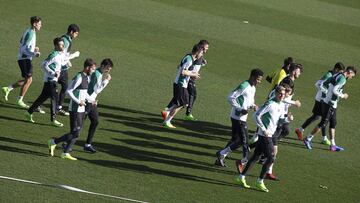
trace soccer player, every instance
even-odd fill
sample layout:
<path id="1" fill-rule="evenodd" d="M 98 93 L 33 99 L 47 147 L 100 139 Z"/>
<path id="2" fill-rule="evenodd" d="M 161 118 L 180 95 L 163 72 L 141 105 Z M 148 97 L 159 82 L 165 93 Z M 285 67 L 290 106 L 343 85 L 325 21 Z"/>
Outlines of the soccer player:
<path id="1" fill-rule="evenodd" d="M 66 34 L 62 36 L 62 38 L 64 42 L 64 60 L 61 67 L 61 71 L 60 75 L 58 79 L 58 82 L 61 86 L 61 90 L 59 93 L 58 97 L 57 110 L 57 114 L 65 116 L 69 116 L 69 113 L 64 110 L 62 105 L 63 105 L 64 100 L 66 91 L 68 86 L 68 70 L 72 65 L 70 61 L 70 60 L 74 58 L 79 57 L 80 53 L 81 52 L 77 51 L 72 54 L 70 53 L 72 46 L 72 42 L 79 34 L 79 30 L 80 32 L 79 26 L 75 24 L 70 24 L 68 27 L 67 32 Z"/>
<path id="2" fill-rule="evenodd" d="M 34 123 L 33 116 L 33 112 L 44 102 L 49 98 L 51 99 L 50 115 L 50 119 L 53 125 L 62 128 L 63 124 L 56 120 L 56 112 L 57 94 L 57 90 L 56 83 L 60 74 L 61 68 L 61 64 L 64 56 L 63 51 L 64 47 L 64 43 L 63 39 L 58 37 L 53 40 L 54 49 L 44 61 L 41 66 L 44 72 L 44 83 L 43 88 L 41 93 L 25 114 L 26 119 L 30 122 Z"/>
<path id="3" fill-rule="evenodd" d="M 197 96 L 196 85 L 195 83 L 197 78 L 195 77 L 190 77 L 190 78 L 187 89 L 189 94 L 189 103 L 186 110 L 186 114 L 185 119 L 187 120 L 194 121 L 198 120 L 193 116 L 192 112 L 193 106 Z M 202 66 L 205 66 L 207 63 L 203 55 L 196 60 L 194 62 L 192 66 L 189 70 L 199 73 Z M 205 54 L 209 48 L 209 42 L 206 40 L 200 40 L 198 44 L 202 47 L 203 51 L 203 54 Z"/>
<path id="4" fill-rule="evenodd" d="M 295 132 L 297 135 L 299 140 L 302 140 L 304 129 L 308 126 L 313 122 L 317 120 L 321 117 L 321 110 L 322 94 L 326 94 L 327 89 L 322 88 L 323 86 L 323 82 L 337 73 L 344 70 L 345 66 L 341 62 L 337 62 L 339 63 L 336 63 L 333 69 L 329 71 L 318 80 L 315 84 L 317 91 L 315 98 L 315 103 L 312 110 L 313 115 L 309 117 L 300 127 L 295 130 Z M 326 145 L 330 145 L 331 144 L 329 139 L 327 138 L 326 134 L 326 130 L 325 128 L 321 128 L 322 136 L 323 138 L 321 143 Z"/>
<path id="5" fill-rule="evenodd" d="M 82 72 L 77 73 L 71 82 L 67 90 L 67 93 L 70 97 L 69 109 L 70 115 L 70 132 L 58 138 L 48 140 L 48 144 L 50 155 L 54 157 L 54 152 L 56 147 L 58 143 L 65 142 L 67 143 L 63 153 L 61 154 L 61 158 L 71 160 L 77 160 L 77 158 L 71 156 L 69 152 L 72 147 L 75 143 L 80 133 L 83 126 L 84 116 L 85 112 L 86 100 L 89 100 L 88 89 L 89 84 L 90 76 L 96 69 L 96 62 L 89 58 L 84 61 L 84 68 Z"/>
<path id="6" fill-rule="evenodd" d="M 85 117 L 87 117 L 88 116 L 91 123 L 88 132 L 88 134 L 85 146 L 84 145 L 84 150 L 91 153 L 95 153 L 96 149 L 93 147 L 92 142 L 98 123 L 99 123 L 98 118 L 97 102 L 96 98 L 99 93 L 106 87 L 111 79 L 111 77 L 109 73 L 111 70 L 113 66 L 113 61 L 109 58 L 105 58 L 107 59 L 103 59 L 101 63 L 99 68 L 97 68 L 95 72 L 91 75 L 91 77 L 88 89 L 89 99 L 87 103 L 86 104 L 86 112 Z"/>
<path id="7" fill-rule="evenodd" d="M 310 150 L 312 149 L 311 142 L 314 136 L 319 132 L 321 128 L 325 127 L 329 122 L 329 135 L 331 144 L 329 149 L 332 151 L 341 151 L 345 149 L 336 145 L 335 140 L 335 128 L 337 123 L 336 118 L 336 114 L 337 104 L 340 99 L 347 99 L 349 95 L 346 93 L 342 93 L 342 92 L 347 80 L 353 78 L 356 74 L 356 68 L 352 66 L 348 66 L 344 72 L 340 72 L 327 79 L 323 84 L 324 86 L 328 87 L 327 90 L 326 96 L 323 100 L 322 109 L 322 116 L 321 121 L 311 132 L 304 140 L 305 147 Z"/>
<path id="8" fill-rule="evenodd" d="M 4 93 L 5 101 L 8 101 L 8 95 L 14 88 L 21 87 L 19 96 L 16 102 L 17 105 L 23 108 L 30 108 L 23 100 L 26 93 L 32 82 L 33 67 L 32 62 L 32 57 L 40 57 L 40 52 L 39 47 L 36 46 L 36 32 L 40 30 L 42 25 L 41 17 L 36 16 L 32 16 L 30 20 L 31 27 L 27 28 L 22 37 L 20 41 L 20 44 L 18 56 L 18 64 L 20 68 L 21 72 L 22 79 L 12 84 L 7 87 L 3 87 L 2 90 Z M 40 112 L 43 113 L 45 112 Z"/>
<path id="9" fill-rule="evenodd" d="M 225 167 L 225 159 L 228 154 L 238 148 L 242 144 L 243 158 L 240 162 L 242 164 L 246 164 L 248 160 L 249 152 L 248 140 L 249 140 L 247 123 L 248 111 L 251 109 L 257 109 L 257 106 L 255 104 L 255 97 L 256 87 L 262 80 L 263 76 L 263 72 L 259 69 L 253 69 L 251 71 L 249 79 L 242 82 L 237 88 L 232 91 L 228 97 L 228 101 L 232 107 L 230 115 L 232 126 L 232 135 L 231 139 L 225 147 L 221 150 L 216 153 L 217 157 L 215 164 L 220 166 Z"/>
<path id="10" fill-rule="evenodd" d="M 289 73 L 290 64 L 295 62 L 295 61 L 292 57 L 288 57 L 284 59 L 284 62 L 282 67 L 280 71 L 278 73 L 277 71 L 273 72 L 271 76 L 267 76 L 266 80 L 271 83 L 270 90 L 271 92 Z"/>
<path id="11" fill-rule="evenodd" d="M 171 124 L 171 121 L 181 108 L 187 107 L 189 101 L 189 97 L 187 88 L 190 77 L 199 78 L 200 74 L 199 73 L 190 71 L 189 69 L 193 64 L 194 60 L 196 60 L 202 56 L 203 50 L 201 46 L 197 44 L 193 48 L 191 54 L 187 54 L 181 61 L 178 68 L 178 72 L 173 85 L 173 94 L 172 105 L 169 110 L 170 111 L 169 115 L 165 118 L 163 123 L 163 127 L 168 128 L 177 128 Z"/>
<path id="12" fill-rule="evenodd" d="M 196 78 L 191 76 L 187 88 L 189 96 L 189 103 L 186 110 L 186 114 L 185 119 L 191 121 L 196 121 L 197 119 L 192 115 L 192 111 L 194 103 L 196 99 L 197 95 L 196 84 L 195 86 Z M 207 62 L 204 57 L 205 56 L 201 56 L 193 62 L 193 64 L 189 69 L 190 71 L 199 73 L 202 66 L 206 66 Z M 165 109 L 161 113 L 163 118 L 166 119 L 170 112 L 170 109 L 173 104 L 174 97 L 169 103 Z M 205 54 L 209 48 L 209 42 L 206 40 L 201 40 L 197 43 L 202 47 L 203 51 L 203 54 Z"/>
<path id="13" fill-rule="evenodd" d="M 267 171 L 274 160 L 274 151 L 272 137 L 276 130 L 278 122 L 283 112 L 283 106 L 282 102 L 285 96 L 285 88 L 281 86 L 277 86 L 275 90 L 275 98 L 269 100 L 262 106 L 258 109 L 254 115 L 254 119 L 258 128 L 257 134 L 259 135 L 259 140 L 254 151 L 254 153 L 237 179 L 237 180 L 242 186 L 246 188 L 250 188 L 250 186 L 246 183 L 245 176 L 247 173 L 253 166 L 262 154 L 265 154 L 266 160 L 262 167 L 262 169 L 258 179 L 256 182 L 255 186 L 262 191 L 269 192 L 264 183 L 264 179 Z"/>

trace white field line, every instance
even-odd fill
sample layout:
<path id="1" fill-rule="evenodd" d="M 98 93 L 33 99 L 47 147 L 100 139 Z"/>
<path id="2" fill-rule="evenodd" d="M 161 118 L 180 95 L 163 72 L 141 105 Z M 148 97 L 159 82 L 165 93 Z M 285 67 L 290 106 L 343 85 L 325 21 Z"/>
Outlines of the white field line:
<path id="1" fill-rule="evenodd" d="M 0 176 L 0 179 L 4 179 L 9 180 L 26 183 L 33 184 L 37 185 L 50 186 L 56 187 L 68 190 L 75 192 L 77 192 L 89 194 L 101 196 L 108 197 L 116 199 L 119 199 L 132 202 L 143 203 L 149 203 L 147 202 L 141 201 L 127 198 L 123 197 L 116 196 L 99 193 L 98 193 L 87 191 L 77 188 L 71 186 L 63 185 L 50 185 L 32 181 L 20 179 L 9 177 L 4 176 Z"/>

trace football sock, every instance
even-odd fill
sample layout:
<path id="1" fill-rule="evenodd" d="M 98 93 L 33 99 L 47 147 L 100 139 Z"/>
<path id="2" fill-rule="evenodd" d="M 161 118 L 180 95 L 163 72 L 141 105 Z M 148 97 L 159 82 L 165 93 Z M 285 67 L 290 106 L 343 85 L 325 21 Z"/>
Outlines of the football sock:
<path id="1" fill-rule="evenodd" d="M 267 173 L 272 174 L 273 164 L 271 164 L 269 168 Z"/>
<path id="2" fill-rule="evenodd" d="M 14 89 L 12 85 L 9 85 L 8 88 L 9 91 L 12 91 Z"/>
<path id="3" fill-rule="evenodd" d="M 311 141 L 312 140 L 314 136 L 310 134 L 309 134 L 306 139 L 309 141 Z"/>
<path id="4" fill-rule="evenodd" d="M 220 151 L 220 154 L 226 157 L 229 152 L 231 152 L 231 151 L 230 147 L 226 147 L 226 148 Z"/>
<path id="5" fill-rule="evenodd" d="M 331 141 L 331 145 L 336 146 L 334 137 L 333 139 L 329 140 Z"/>

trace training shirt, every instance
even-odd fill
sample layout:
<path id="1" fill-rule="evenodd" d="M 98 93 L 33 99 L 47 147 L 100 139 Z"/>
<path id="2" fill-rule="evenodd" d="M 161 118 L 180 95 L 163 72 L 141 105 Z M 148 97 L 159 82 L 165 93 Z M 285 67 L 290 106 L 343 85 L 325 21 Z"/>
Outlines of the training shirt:
<path id="1" fill-rule="evenodd" d="M 256 91 L 256 87 L 251 85 L 250 84 L 248 80 L 247 80 L 243 82 L 242 82 L 237 88 L 230 93 L 228 97 L 228 101 L 232 107 L 230 115 L 230 117 L 234 119 L 239 120 L 246 122 L 248 115 L 248 114 L 243 115 L 241 114 L 241 110 L 248 110 L 253 107 L 255 106 L 255 101 L 254 99 Z"/>
<path id="2" fill-rule="evenodd" d="M 189 70 L 193 63 L 193 59 L 191 55 L 192 54 L 187 54 L 181 61 L 178 68 L 178 72 L 175 79 L 174 83 L 179 85 L 184 88 L 187 88 L 190 77 L 191 76 L 188 76 L 182 75 L 182 71 L 185 70 Z"/>
<path id="3" fill-rule="evenodd" d="M 200 57 L 200 58 L 194 61 L 192 66 L 188 69 L 191 71 L 195 73 L 198 73 L 203 65 L 204 67 L 205 65 L 205 64 L 203 56 Z M 190 76 L 190 81 L 193 82 L 195 82 L 195 78 L 191 77 Z"/>
<path id="4" fill-rule="evenodd" d="M 61 69 L 61 64 L 64 56 L 63 52 L 55 51 L 54 49 L 49 55 L 43 62 L 41 65 L 41 67 L 45 73 L 44 76 L 44 81 L 46 82 L 57 81 L 58 79 L 59 78 L 55 76 L 56 72 L 60 73 Z"/>
<path id="5" fill-rule="evenodd" d="M 68 35 L 63 35 L 62 38 L 64 42 L 64 51 L 63 51 L 65 56 L 63 61 L 62 64 L 61 70 L 63 71 L 64 70 L 68 70 L 70 67 L 67 66 L 67 64 L 70 60 L 69 58 L 72 44 L 72 40 L 70 36 Z"/>
<path id="6" fill-rule="evenodd" d="M 106 87 L 109 82 L 109 80 L 105 79 L 104 81 L 102 78 L 103 75 L 100 68 L 97 68 L 95 72 L 91 75 L 90 80 L 88 91 L 87 90 L 89 97 L 90 95 L 89 102 L 93 102 L 96 101 L 96 98 L 99 93 Z"/>
<path id="7" fill-rule="evenodd" d="M 20 41 L 18 56 L 18 60 L 28 59 L 32 60 L 32 57 L 35 56 L 35 52 L 36 42 L 36 31 L 29 27 L 30 28 L 26 29 Z"/>
<path id="8" fill-rule="evenodd" d="M 283 113 L 283 102 L 278 101 L 280 102 L 275 101 L 275 99 L 270 99 L 262 106 L 256 111 L 253 117 L 255 122 L 259 128 L 258 134 L 261 136 L 265 136 L 263 132 L 266 130 L 271 134 L 267 137 L 272 137 L 272 136 L 275 132 L 280 118 Z"/>
<path id="9" fill-rule="evenodd" d="M 327 80 L 329 78 L 333 76 L 333 72 L 332 71 L 328 71 L 326 74 L 321 77 L 322 78 L 318 80 L 315 84 L 316 88 L 317 88 L 317 92 L 315 98 L 315 100 L 320 102 L 323 99 L 321 98 L 326 96 L 327 88 L 329 87 L 324 87 L 323 84 L 323 82 Z"/>
<path id="10" fill-rule="evenodd" d="M 324 82 L 324 86 L 328 86 L 328 92 L 327 90 L 326 97 L 322 100 L 326 103 L 334 108 L 337 108 L 337 104 L 339 100 L 339 99 L 344 97 L 344 94 L 342 93 L 344 85 L 346 84 L 346 78 L 344 74 L 342 73 L 338 73 L 329 78 Z"/>
<path id="11" fill-rule="evenodd" d="M 85 106 L 79 106 L 81 100 L 85 103 L 86 100 L 89 100 L 89 96 L 87 92 L 88 90 L 89 82 L 90 78 L 83 72 L 80 72 L 75 75 L 70 84 L 66 92 L 70 96 L 69 111 L 74 112 L 85 112 Z"/>
<path id="12" fill-rule="evenodd" d="M 286 71 L 283 69 L 282 69 L 277 73 L 275 74 L 271 81 L 271 90 L 275 88 L 287 75 Z"/>
<path id="13" fill-rule="evenodd" d="M 283 109 L 283 113 L 280 118 L 279 123 L 279 124 L 284 123 L 288 123 L 290 122 L 287 117 L 287 116 L 290 106 L 294 104 L 296 102 L 292 100 L 294 94 L 293 94 L 289 96 L 284 98 L 283 102 L 282 100 Z M 268 97 L 270 99 L 275 99 L 275 89 L 271 91 Z"/>

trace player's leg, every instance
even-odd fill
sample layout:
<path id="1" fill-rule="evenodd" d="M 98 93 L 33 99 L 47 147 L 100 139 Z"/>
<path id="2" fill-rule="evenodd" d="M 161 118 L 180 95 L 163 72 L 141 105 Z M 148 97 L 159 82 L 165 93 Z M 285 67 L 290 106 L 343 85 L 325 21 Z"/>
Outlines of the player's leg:
<path id="1" fill-rule="evenodd" d="M 92 144 L 94 135 L 99 122 L 97 106 L 95 106 L 91 104 L 87 104 L 87 116 L 89 117 L 90 123 L 87 139 L 84 148 L 84 150 L 91 153 L 95 153 L 96 151 Z"/>

